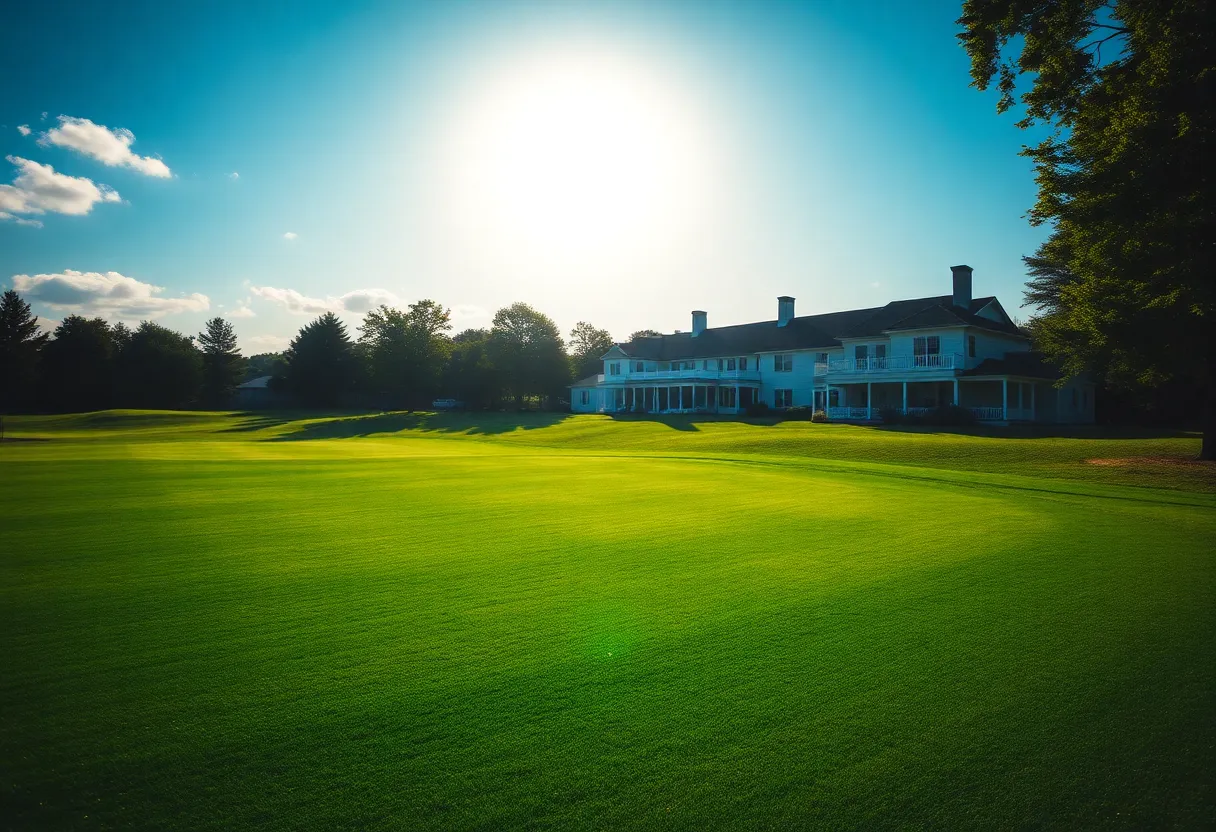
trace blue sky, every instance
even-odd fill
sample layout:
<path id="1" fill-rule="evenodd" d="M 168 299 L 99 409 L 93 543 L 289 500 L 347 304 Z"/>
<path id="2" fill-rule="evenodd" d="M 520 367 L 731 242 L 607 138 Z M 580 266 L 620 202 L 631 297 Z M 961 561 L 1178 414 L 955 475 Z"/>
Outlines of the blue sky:
<path id="1" fill-rule="evenodd" d="M 212 2 L 204 4 L 21 4 L 5 14 L 10 37 L 0 70 L 0 196 L 0 285 L 18 285 L 49 321 L 77 312 L 133 321 L 148 317 L 190 333 L 212 314 L 231 316 L 247 352 L 277 349 L 320 309 L 333 308 L 354 327 L 369 304 L 433 298 L 453 309 L 456 328 L 486 325 L 494 310 L 519 299 L 551 315 L 564 331 L 584 319 L 624 337 L 637 328 L 688 329 L 690 309 L 706 309 L 711 326 L 775 318 L 777 295 L 794 294 L 800 315 L 949 292 L 949 265 L 972 264 L 978 294 L 997 294 L 1012 312 L 1022 301 L 1023 264 L 1046 233 L 1023 219 L 1036 194 L 1029 164 L 1017 151 L 1033 138 L 995 111 L 995 95 L 969 88 L 968 63 L 955 38 L 958 3 L 736 3 Z"/>

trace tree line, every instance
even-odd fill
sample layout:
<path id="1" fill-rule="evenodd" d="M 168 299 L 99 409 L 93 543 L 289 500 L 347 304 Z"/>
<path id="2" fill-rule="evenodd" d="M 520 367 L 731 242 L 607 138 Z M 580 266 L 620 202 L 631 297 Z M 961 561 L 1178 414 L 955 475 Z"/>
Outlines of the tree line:
<path id="1" fill-rule="evenodd" d="M 427 408 L 435 397 L 452 397 L 473 408 L 553 404 L 565 397 L 571 380 L 601 372 L 601 356 L 614 344 L 609 332 L 580 321 L 565 340 L 553 320 L 525 303 L 515 303 L 496 312 L 489 328 L 466 329 L 453 335 L 449 309 L 428 298 L 399 309 L 381 305 L 367 314 L 353 335 L 334 313 L 325 313 L 302 327 L 284 352 L 243 356 L 232 324 L 219 316 L 206 322 L 204 331 L 192 337 L 147 320 L 136 327 L 78 315 L 68 316 L 50 332 L 43 331 L 27 302 L 11 289 L 0 296 L 0 413 L 40 411 L 75 412 L 119 407 L 169 409 L 231 407 L 236 386 L 252 377 L 271 376 L 270 386 L 284 401 L 308 407 L 366 406 L 387 409 Z"/>

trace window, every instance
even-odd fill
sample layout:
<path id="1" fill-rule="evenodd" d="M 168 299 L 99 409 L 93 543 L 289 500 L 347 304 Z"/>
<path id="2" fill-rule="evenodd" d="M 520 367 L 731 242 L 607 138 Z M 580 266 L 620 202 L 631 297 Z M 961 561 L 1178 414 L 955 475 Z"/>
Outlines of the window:
<path id="1" fill-rule="evenodd" d="M 875 345 L 875 357 L 878 359 L 885 359 L 886 355 L 886 344 Z"/>
<path id="2" fill-rule="evenodd" d="M 868 353 L 868 348 L 864 345 L 857 345 L 854 349 L 854 354 L 855 360 L 864 361 L 866 360 Z"/>
<path id="3" fill-rule="evenodd" d="M 921 367 L 932 366 L 939 366 L 936 358 L 940 353 L 940 336 L 918 336 L 913 338 L 914 354 L 914 364 Z"/>
<path id="4" fill-rule="evenodd" d="M 777 408 L 787 408 L 792 406 L 792 395 L 793 391 L 790 389 L 778 389 L 774 391 L 774 406 Z"/>
<path id="5" fill-rule="evenodd" d="M 1082 394 L 1082 409 L 1088 409 L 1088 391 L 1083 389 Z"/>
<path id="6" fill-rule="evenodd" d="M 774 372 L 788 372 L 792 371 L 793 356 L 789 354 L 778 354 L 774 356 Z"/>
<path id="7" fill-rule="evenodd" d="M 967 339 L 968 357 L 974 358 L 976 355 L 976 337 L 973 335 L 968 335 Z"/>
<path id="8" fill-rule="evenodd" d="M 1071 392 L 1071 405 L 1073 409 L 1076 409 L 1078 404 L 1078 398 L 1077 391 L 1074 387 Z"/>
<path id="9" fill-rule="evenodd" d="M 645 368 L 644 362 L 640 361 L 636 361 L 634 364 L 634 372 L 643 372 Z"/>
<path id="10" fill-rule="evenodd" d="M 609 363 L 609 375 L 621 375 L 621 364 L 619 361 Z"/>
<path id="11" fill-rule="evenodd" d="M 581 391 L 580 398 L 580 402 L 583 406 L 589 404 L 589 391 L 585 389 Z"/>
<path id="12" fill-rule="evenodd" d="M 736 368 L 736 361 L 734 358 L 726 359 L 726 369 L 729 371 L 734 371 Z"/>
<path id="13" fill-rule="evenodd" d="M 816 362 L 821 363 L 826 363 L 828 360 L 828 352 L 820 352 L 816 354 Z"/>

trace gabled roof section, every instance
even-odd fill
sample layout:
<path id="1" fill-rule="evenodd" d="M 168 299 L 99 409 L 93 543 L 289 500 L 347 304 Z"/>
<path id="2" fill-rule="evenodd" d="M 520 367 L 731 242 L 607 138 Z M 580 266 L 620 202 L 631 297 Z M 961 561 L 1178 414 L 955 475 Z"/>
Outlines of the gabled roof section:
<path id="1" fill-rule="evenodd" d="M 993 296 L 973 300 L 968 309 L 953 306 L 951 295 L 890 302 L 885 306 L 793 318 L 786 326 L 780 327 L 773 321 L 705 329 L 698 337 L 688 333 L 644 337 L 613 346 L 626 358 L 662 361 L 733 356 L 798 349 L 828 349 L 841 347 L 841 339 L 879 338 L 892 331 L 932 327 L 973 326 L 1023 337 L 1021 331 L 1006 318 L 1000 322 L 977 313 L 997 301 Z"/>
<path id="2" fill-rule="evenodd" d="M 1055 380 L 1062 377 L 1061 371 L 1046 360 L 1042 354 L 1034 351 L 1025 351 L 1021 352 L 1008 352 L 1003 359 L 990 358 L 983 360 L 977 367 L 964 371 L 961 375 L 968 376 L 1010 375 Z"/>

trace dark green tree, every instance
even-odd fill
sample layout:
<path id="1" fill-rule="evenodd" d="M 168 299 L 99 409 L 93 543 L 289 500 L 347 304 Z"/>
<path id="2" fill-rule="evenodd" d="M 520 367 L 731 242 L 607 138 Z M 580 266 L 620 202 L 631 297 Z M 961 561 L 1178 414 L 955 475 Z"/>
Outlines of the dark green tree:
<path id="1" fill-rule="evenodd" d="M 127 407 L 165 409 L 182 409 L 198 401 L 203 383 L 203 356 L 191 337 L 149 321 L 144 321 L 134 330 L 118 352 L 115 367 L 116 404 Z"/>
<path id="2" fill-rule="evenodd" d="M 0 414 L 27 409 L 33 406 L 35 401 L 38 364 L 41 351 L 49 337 L 49 333 L 42 333 L 29 304 L 23 301 L 15 290 L 7 290 L 0 297 Z"/>
<path id="3" fill-rule="evenodd" d="M 1115 390 L 1151 390 L 1171 381 L 1201 390 L 1205 406 L 1202 458 L 1216 459 L 1216 190 L 1212 178 L 1216 131 L 1216 11 L 1208 0 L 1113 0 L 967 0 L 962 9 L 960 38 L 970 58 L 973 85 L 984 90 L 996 79 L 1000 113 L 1022 104 L 1026 112 L 1018 126 L 1047 125 L 1052 131 L 1044 140 L 1022 152 L 1033 161 L 1040 193 L 1029 221 L 1053 226 L 1051 236 L 1027 262 L 1032 277 L 1026 299 L 1040 310 L 1029 324 L 1038 345 L 1070 374 L 1091 373 Z M 1019 79 L 1028 79 L 1019 96 Z"/>
<path id="4" fill-rule="evenodd" d="M 42 350 L 39 378 L 40 397 L 44 406 L 52 410 L 74 412 L 97 410 L 112 407 L 113 397 L 114 365 L 117 351 L 112 329 L 104 319 L 70 315 L 62 321 Z"/>
<path id="5" fill-rule="evenodd" d="M 467 329 L 452 337 L 452 345 L 443 376 L 443 389 L 447 395 L 462 401 L 471 408 L 486 409 L 496 407 L 501 395 L 498 374 L 489 353 L 489 331 L 484 329 Z"/>
<path id="6" fill-rule="evenodd" d="M 451 342 L 446 333 L 451 328 L 449 311 L 432 300 L 425 300 L 410 305 L 405 312 L 382 305 L 368 313 L 360 327 L 359 347 L 366 360 L 371 388 L 395 406 L 416 407 L 429 402 L 440 389 Z"/>
<path id="7" fill-rule="evenodd" d="M 248 357 L 242 381 L 247 381 L 266 376 L 283 376 L 285 372 L 285 363 L 283 353 L 262 353 Z"/>
<path id="8" fill-rule="evenodd" d="M 630 341 L 645 337 L 654 337 L 659 336 L 662 334 L 652 329 L 642 329 L 632 333 L 629 338 Z"/>
<path id="9" fill-rule="evenodd" d="M 205 330 L 197 336 L 203 355 L 202 401 L 209 406 L 222 407 L 229 402 L 235 389 L 242 382 L 246 362 L 239 349 L 235 332 L 231 324 L 222 318 L 216 317 L 207 321 Z"/>
<path id="10" fill-rule="evenodd" d="M 524 303 L 516 303 L 495 313 L 488 343 L 490 356 L 497 370 L 504 392 L 514 397 L 518 405 L 527 397 L 543 398 L 560 395 L 569 380 L 570 366 L 559 330 L 551 319 Z"/>
<path id="11" fill-rule="evenodd" d="M 360 371 L 352 343 L 345 326 L 332 312 L 327 312 L 303 327 L 285 353 L 284 388 L 306 406 L 327 407 L 338 405 L 346 395 L 354 390 Z"/>
<path id="12" fill-rule="evenodd" d="M 588 323 L 579 321 L 570 332 L 569 348 L 571 367 L 574 378 L 579 379 L 601 372 L 603 367 L 602 357 L 614 344 L 609 332 L 595 327 Z"/>

